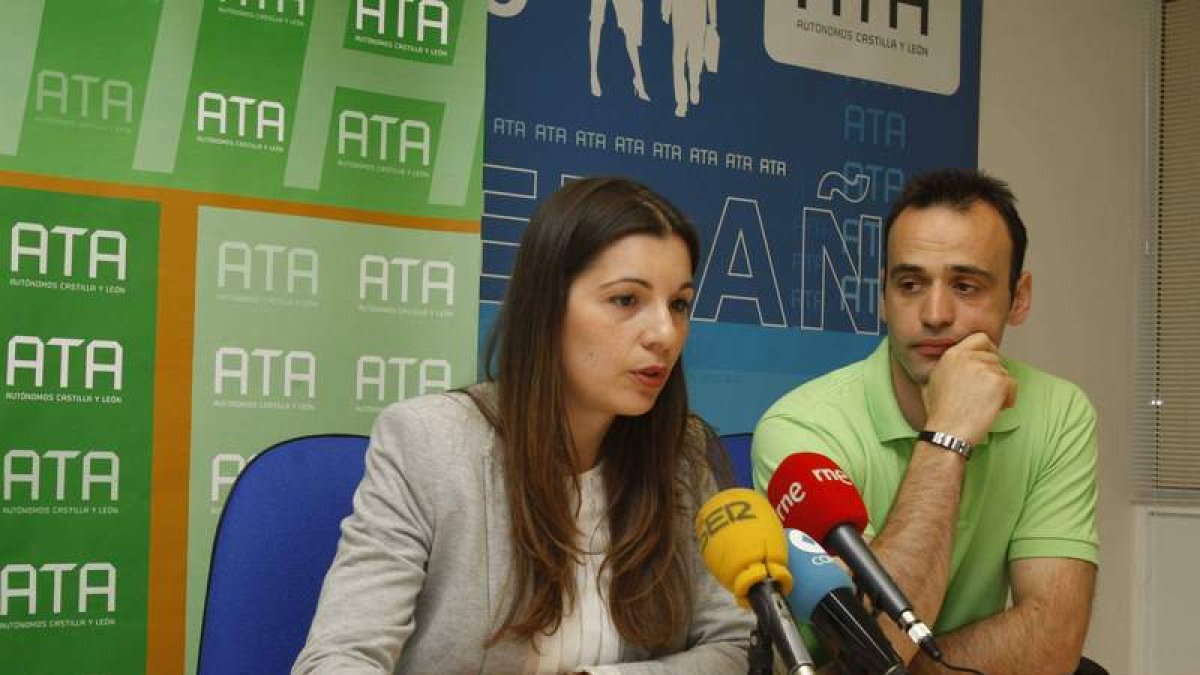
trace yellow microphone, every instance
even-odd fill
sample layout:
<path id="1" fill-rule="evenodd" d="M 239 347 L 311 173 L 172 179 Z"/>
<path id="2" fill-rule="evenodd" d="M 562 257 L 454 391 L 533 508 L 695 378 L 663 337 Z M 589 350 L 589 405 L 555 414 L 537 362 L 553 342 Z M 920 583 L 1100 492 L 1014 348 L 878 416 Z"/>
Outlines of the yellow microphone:
<path id="1" fill-rule="evenodd" d="M 783 528 L 766 498 L 750 489 L 735 488 L 721 491 L 709 499 L 697 512 L 695 526 L 702 557 L 708 570 L 736 599 L 739 605 L 753 609 L 758 619 L 758 632 L 772 642 L 791 673 L 815 674 L 813 662 L 800 637 L 785 598 L 792 588 L 793 580 L 788 568 L 787 544 Z"/>
<path id="2" fill-rule="evenodd" d="M 735 488 L 721 491 L 709 499 L 698 511 L 695 524 L 696 532 L 704 562 L 713 575 L 736 599 L 742 608 L 749 608 L 748 594 L 751 587 L 769 578 L 778 583 L 783 594 L 791 593 L 793 580 L 787 565 L 787 545 L 784 530 L 769 503 L 763 496 L 753 490 Z"/>

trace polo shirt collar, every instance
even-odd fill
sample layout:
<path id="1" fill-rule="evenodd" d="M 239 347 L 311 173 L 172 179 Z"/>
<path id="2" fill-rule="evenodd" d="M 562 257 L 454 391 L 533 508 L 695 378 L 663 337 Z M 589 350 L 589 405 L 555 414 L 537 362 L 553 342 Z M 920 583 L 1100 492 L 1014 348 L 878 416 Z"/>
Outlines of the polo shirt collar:
<path id="1" fill-rule="evenodd" d="M 892 386 L 888 338 L 885 337 L 864 362 L 864 386 L 868 412 L 878 438 L 883 442 L 901 439 L 916 439 L 917 432 L 908 423 L 899 406 Z M 1015 406 L 1000 412 L 989 433 L 1011 431 L 1020 425 L 1019 409 Z M 1012 372 L 1014 372 L 1008 359 L 1002 359 L 1002 363 Z M 1018 395 L 1018 407 L 1022 400 Z"/>

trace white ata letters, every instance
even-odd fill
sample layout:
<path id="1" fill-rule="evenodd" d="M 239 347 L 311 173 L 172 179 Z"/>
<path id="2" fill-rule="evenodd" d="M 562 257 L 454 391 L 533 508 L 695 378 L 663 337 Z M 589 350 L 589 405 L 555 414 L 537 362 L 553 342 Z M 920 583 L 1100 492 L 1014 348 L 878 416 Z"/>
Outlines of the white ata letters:
<path id="1" fill-rule="evenodd" d="M 17 222 L 11 227 L 10 250 L 10 271 L 15 274 L 21 272 L 21 264 L 24 259 L 36 262 L 38 274 L 43 275 L 50 273 L 49 264 L 53 245 L 61 255 L 62 265 L 60 270 L 54 270 L 66 278 L 75 275 L 75 244 L 77 238 L 87 240 L 87 274 L 89 279 L 97 279 L 103 265 L 110 265 L 118 280 L 126 280 L 127 240 L 122 232 L 102 229 L 90 230 L 86 228 L 62 225 L 55 225 L 48 229 L 43 224 L 35 222 Z"/>
<path id="2" fill-rule="evenodd" d="M 76 611 L 84 614 L 98 605 L 90 600 L 94 597 L 100 598 L 103 611 L 110 614 L 116 612 L 117 596 L 117 569 L 113 564 L 105 562 L 92 562 L 81 564 L 66 562 L 51 562 L 36 566 L 28 563 L 10 563 L 0 568 L 0 618 L 6 618 L 15 613 L 18 605 L 22 605 L 27 615 L 33 616 L 45 611 L 45 581 L 39 586 L 39 579 L 48 579 L 50 588 L 49 608 L 50 614 L 61 614 L 64 610 L 65 592 L 70 584 L 74 584 L 77 600 Z"/>
<path id="3" fill-rule="evenodd" d="M 92 502 L 94 489 L 100 485 L 105 491 L 104 497 L 113 502 L 119 501 L 120 469 L 120 457 L 112 451 L 96 450 L 83 452 L 76 450 L 49 450 L 40 452 L 30 449 L 12 449 L 5 452 L 2 465 L 2 489 L 3 501 L 8 502 L 19 496 L 18 488 L 28 495 L 29 502 L 37 502 L 43 499 L 42 488 L 45 481 L 49 481 L 53 491 L 52 500 L 60 502 L 65 500 L 69 476 L 80 475 L 80 499 L 84 502 Z"/>

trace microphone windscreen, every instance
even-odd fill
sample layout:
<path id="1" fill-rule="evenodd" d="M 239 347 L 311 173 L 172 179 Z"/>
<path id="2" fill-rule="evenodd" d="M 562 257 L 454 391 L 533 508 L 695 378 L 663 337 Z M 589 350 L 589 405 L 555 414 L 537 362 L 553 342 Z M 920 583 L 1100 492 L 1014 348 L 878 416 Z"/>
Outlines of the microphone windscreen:
<path id="1" fill-rule="evenodd" d="M 825 456 L 817 453 L 802 452 L 790 455 L 781 462 L 769 481 L 767 493 L 779 521 L 787 528 L 801 530 L 819 541 L 824 541 L 828 533 L 838 525 L 851 524 L 861 533 L 869 522 L 865 506 L 851 479 L 837 464 Z"/>
<path id="2" fill-rule="evenodd" d="M 843 587 L 853 591 L 854 587 L 849 577 L 829 554 L 811 537 L 801 531 L 793 529 L 786 529 L 786 540 L 788 544 L 788 566 L 793 578 L 793 586 L 788 598 L 794 616 L 806 623 L 812 623 L 812 616 L 819 602 L 835 589 Z"/>
<path id="3" fill-rule="evenodd" d="M 747 594 L 754 585 L 770 578 L 777 582 L 783 594 L 790 592 L 793 581 L 787 567 L 787 549 L 782 526 L 764 497 L 750 489 L 736 488 L 721 491 L 711 497 L 698 511 L 695 522 L 696 533 L 705 565 L 722 586 L 732 593 L 742 607 L 748 607 Z"/>

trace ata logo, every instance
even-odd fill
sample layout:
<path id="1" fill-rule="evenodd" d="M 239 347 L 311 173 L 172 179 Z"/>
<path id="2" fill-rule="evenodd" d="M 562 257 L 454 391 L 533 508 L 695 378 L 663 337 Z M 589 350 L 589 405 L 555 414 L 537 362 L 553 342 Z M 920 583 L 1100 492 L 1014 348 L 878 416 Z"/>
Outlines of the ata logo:
<path id="1" fill-rule="evenodd" d="M 75 259 L 78 247 L 86 240 L 86 272 L 88 279 L 97 280 L 102 269 L 111 270 L 119 281 L 126 280 L 127 256 L 127 241 L 125 235 L 120 231 L 57 225 L 48 228 L 41 223 L 17 221 L 11 226 L 10 249 L 10 270 L 14 275 L 22 273 L 22 261 L 36 262 L 37 274 L 44 276 L 50 274 L 50 262 L 52 255 L 57 260 L 61 259 L 61 266 L 53 271 L 65 278 L 72 278 L 76 273 Z"/>
<path id="2" fill-rule="evenodd" d="M 238 394 L 243 397 L 251 395 L 252 383 L 254 387 L 253 395 L 268 398 L 281 388 L 283 397 L 304 396 L 309 399 L 316 398 L 317 359 L 310 351 L 286 351 L 278 349 L 254 348 L 249 350 L 239 347 L 220 347 L 215 351 L 214 388 L 216 396 L 226 395 L 227 380 L 234 385 Z M 282 368 L 275 367 L 277 360 L 282 361 Z"/>
<path id="3" fill-rule="evenodd" d="M 81 502 L 91 502 L 94 486 L 106 486 L 107 501 L 115 502 L 119 500 L 120 459 L 116 453 L 108 451 L 49 450 L 40 452 L 28 449 L 11 449 L 4 453 L 2 470 L 3 498 L 5 502 L 14 500 L 15 485 L 27 485 L 28 501 L 37 502 L 42 499 L 42 488 L 47 487 L 52 493 L 51 499 L 61 502 L 67 499 L 67 485 L 79 485 Z"/>
<path id="4" fill-rule="evenodd" d="M 310 295 L 318 295 L 319 257 L 316 251 L 308 248 L 291 247 L 275 244 L 234 241 L 222 241 L 218 248 L 218 268 L 217 280 L 219 289 L 240 283 L 241 289 L 268 292 L 276 291 L 277 286 L 285 288 L 288 294 L 296 293 L 298 288 Z"/>
<path id="5" fill-rule="evenodd" d="M 268 130 L 273 132 L 273 143 L 284 144 L 286 133 L 286 108 L 279 102 L 238 95 L 228 95 L 217 92 L 204 91 L 198 96 L 196 128 L 200 134 L 215 134 L 219 136 L 250 143 L 267 141 Z"/>
<path id="6" fill-rule="evenodd" d="M 888 0 L 888 26 L 894 30 L 898 28 L 899 5 L 906 5 L 918 11 L 920 31 L 922 35 L 929 35 L 929 0 Z M 870 9 L 873 0 L 860 0 L 859 7 L 859 21 L 864 24 L 869 24 L 871 20 Z M 832 16 L 842 17 L 842 0 L 828 0 L 831 4 Z M 802 9 L 808 9 L 808 0 L 797 0 L 797 8 Z"/>
<path id="7" fill-rule="evenodd" d="M 35 104 L 37 113 L 52 112 L 62 117 L 117 122 L 124 124 L 133 124 L 134 88 L 129 82 L 117 79 L 108 79 L 86 74 L 74 74 L 51 70 L 42 70 L 37 73 Z"/>
<path id="8" fill-rule="evenodd" d="M 419 44 L 435 44 L 446 48 L 450 39 L 450 9 L 444 0 L 356 0 L 354 15 L 354 29 L 360 33 L 372 33 L 381 37 L 393 37 L 399 40 L 412 40 Z"/>
<path id="9" fill-rule="evenodd" d="M 450 362 L 442 359 L 420 359 L 409 357 L 391 357 L 364 355 L 357 360 L 356 375 L 356 400 L 362 402 L 371 394 L 377 402 L 404 400 L 414 391 L 418 395 L 450 389 L 453 376 Z M 396 392 L 389 399 L 389 391 Z"/>
<path id="10" fill-rule="evenodd" d="M 431 165 L 432 133 L 429 123 L 418 119 L 403 119 L 397 116 L 371 113 L 347 109 L 338 114 L 338 156 L 344 159 L 355 157 L 381 163 L 394 164 L 404 167 L 414 165 L 424 169 Z"/>
<path id="11" fill-rule="evenodd" d="M 109 380 L 112 391 L 122 390 L 123 362 L 124 349 L 118 341 L 67 337 L 52 337 L 45 340 L 36 336 L 15 335 L 9 340 L 6 353 L 5 384 L 9 387 L 17 386 L 17 376 L 22 370 L 33 374 L 33 386 L 38 388 L 45 387 L 47 363 L 58 365 L 58 388 L 69 389 L 76 380 L 72 377 L 73 349 L 83 346 L 84 355 L 84 389 L 95 390 L 97 376 L 103 374 L 110 376 Z M 47 359 L 47 351 L 57 352 L 57 359 Z"/>
<path id="12" fill-rule="evenodd" d="M 381 255 L 367 254 L 360 257 L 359 282 L 359 299 L 363 301 L 392 302 L 403 304 L 418 302 L 424 306 L 435 302 L 441 306 L 450 307 L 454 306 L 455 268 L 451 262 L 440 260 L 424 260 L 399 256 L 389 258 Z M 415 277 L 420 285 L 415 292 L 410 294 L 416 284 L 410 283 Z M 419 278 L 413 274 L 414 270 L 419 270 Z"/>
<path id="13" fill-rule="evenodd" d="M 237 5 L 241 8 L 251 10 L 256 8 L 258 12 L 284 16 L 292 15 L 303 18 L 306 14 L 306 0 L 220 0 L 220 4 L 223 10 L 233 5 Z"/>
<path id="14" fill-rule="evenodd" d="M 247 464 L 247 458 L 239 454 L 231 453 L 218 453 L 212 458 L 210 466 L 210 503 L 217 504 L 224 498 Z"/>
<path id="15" fill-rule="evenodd" d="M 946 95 L 954 94 L 959 88 L 961 41 L 965 26 L 962 0 L 863 0 L 844 2 L 840 0 L 764 0 L 763 44 L 769 57 L 780 63 Z"/>
<path id="16" fill-rule="evenodd" d="M 14 612 L 17 601 L 23 600 L 26 615 L 34 616 L 45 612 L 44 596 L 48 585 L 50 592 L 49 611 L 53 616 L 64 612 L 64 591 L 68 590 L 68 583 L 72 584 L 77 592 L 68 597 L 77 597 L 77 612 L 86 614 L 94 604 L 91 600 L 95 596 L 101 599 L 103 611 L 110 614 L 116 612 L 117 600 L 117 568 L 109 562 L 91 562 L 85 563 L 57 562 L 38 565 L 23 563 L 5 564 L 0 570 L 0 617 L 10 617 Z"/>

